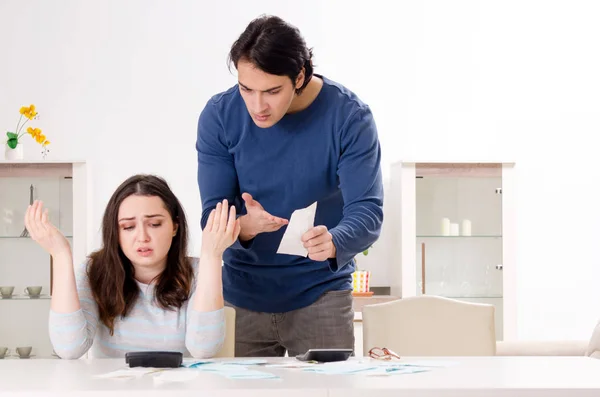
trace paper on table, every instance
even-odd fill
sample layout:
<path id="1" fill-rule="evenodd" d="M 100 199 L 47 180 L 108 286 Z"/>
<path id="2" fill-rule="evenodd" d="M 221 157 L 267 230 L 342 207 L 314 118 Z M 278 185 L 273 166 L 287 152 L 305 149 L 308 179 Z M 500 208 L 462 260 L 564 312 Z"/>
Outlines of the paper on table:
<path id="1" fill-rule="evenodd" d="M 208 362 L 204 363 L 191 364 L 188 368 L 196 369 L 207 372 L 218 372 L 233 371 L 237 372 L 242 371 L 246 371 L 247 369 L 245 366 L 236 364 L 225 364 L 218 362 Z"/>
<path id="2" fill-rule="evenodd" d="M 265 359 L 240 359 L 238 360 L 231 360 L 221 361 L 221 363 L 228 365 L 261 365 L 266 364 L 269 362 Z"/>
<path id="3" fill-rule="evenodd" d="M 223 366 L 229 366 L 236 365 L 240 366 L 247 365 L 262 365 L 267 364 L 268 361 L 265 359 L 242 359 L 222 361 L 208 360 L 200 360 L 192 358 L 184 358 L 182 363 L 182 367 L 191 368 L 195 368 L 201 366 L 206 367 L 208 364 L 210 369 L 210 364 L 215 365 L 218 367 Z"/>
<path id="4" fill-rule="evenodd" d="M 370 376 L 389 376 L 407 374 L 411 374 L 430 371 L 432 368 L 414 367 L 380 367 L 375 370 L 366 373 L 365 375 Z"/>
<path id="5" fill-rule="evenodd" d="M 228 363 L 201 361 L 191 364 L 185 364 L 190 368 L 185 370 L 192 370 L 198 372 L 208 372 L 226 377 L 232 379 L 278 379 L 278 376 L 268 372 L 248 369 L 245 365 L 241 365 L 243 361 L 236 360 Z M 258 364 L 245 364 L 248 365 L 260 365 Z M 249 360 L 250 363 L 255 362 Z"/>
<path id="6" fill-rule="evenodd" d="M 135 368 L 122 369 L 102 374 L 94 375 L 95 378 L 108 379 L 132 379 L 141 377 L 148 374 L 156 372 L 163 371 L 163 369 L 157 368 L 133 367 Z"/>
<path id="7" fill-rule="evenodd" d="M 398 363 L 406 366 L 429 367 L 447 367 L 454 366 L 458 364 L 459 363 L 454 361 L 438 360 L 440 361 L 432 360 L 417 360 L 419 361 L 402 362 Z"/>
<path id="8" fill-rule="evenodd" d="M 183 358 L 182 363 L 182 367 L 190 368 L 195 367 L 199 365 L 202 365 L 216 362 L 213 360 L 200 360 L 193 358 Z"/>
<path id="9" fill-rule="evenodd" d="M 278 254 L 283 254 L 296 255 L 306 257 L 308 253 L 301 240 L 302 235 L 314 226 L 314 221 L 316 212 L 317 202 L 316 202 L 305 208 L 300 209 L 293 212 L 277 251 Z"/>
<path id="10" fill-rule="evenodd" d="M 266 368 L 300 368 L 311 367 L 319 364 L 317 364 L 310 362 L 304 362 L 296 360 L 295 361 L 291 361 L 282 363 L 278 363 L 270 364 L 265 365 Z"/>
<path id="11" fill-rule="evenodd" d="M 376 365 L 371 365 L 358 363 L 348 362 L 337 362 L 333 363 L 328 363 L 323 365 L 319 365 L 305 368 L 303 370 L 307 372 L 314 372 L 324 374 L 352 374 L 364 372 L 369 372 L 376 371 L 379 367 Z"/>
<path id="12" fill-rule="evenodd" d="M 228 371 L 220 373 L 219 374 L 228 378 L 233 379 L 279 379 L 279 376 L 265 371 L 251 370 L 247 370 L 245 371 L 241 371 L 237 372 L 233 371 Z"/>
<path id="13" fill-rule="evenodd" d="M 192 380 L 198 376 L 199 372 L 194 370 L 183 368 L 179 368 L 175 370 L 163 371 L 153 378 L 155 382 L 184 382 Z"/>
<path id="14" fill-rule="evenodd" d="M 408 374 L 430 371 L 432 369 L 428 367 L 406 366 L 400 363 L 393 364 L 373 363 L 374 364 L 349 362 L 335 362 L 333 363 L 327 363 L 323 365 L 319 365 L 309 368 L 304 368 L 304 371 L 309 372 L 314 372 L 322 374 L 338 375 L 343 374 L 356 374 L 374 376 L 382 376 Z"/>
<path id="15" fill-rule="evenodd" d="M 186 357 L 181 364 L 182 367 L 190 368 L 197 367 L 200 365 L 214 364 L 221 365 L 263 365 L 268 363 L 267 359 L 261 358 L 242 358 L 234 360 L 216 361 L 211 359 L 205 360 L 199 360 L 195 358 Z"/>

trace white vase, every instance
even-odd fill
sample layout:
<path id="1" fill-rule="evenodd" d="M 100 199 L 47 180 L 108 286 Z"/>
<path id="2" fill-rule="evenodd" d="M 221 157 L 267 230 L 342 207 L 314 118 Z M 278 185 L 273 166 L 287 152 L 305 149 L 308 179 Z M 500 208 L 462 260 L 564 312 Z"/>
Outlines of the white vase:
<path id="1" fill-rule="evenodd" d="M 15 146 L 17 147 L 13 149 L 8 146 L 8 144 L 5 144 L 5 160 L 23 160 L 24 155 L 23 150 L 23 144 L 19 143 Z"/>

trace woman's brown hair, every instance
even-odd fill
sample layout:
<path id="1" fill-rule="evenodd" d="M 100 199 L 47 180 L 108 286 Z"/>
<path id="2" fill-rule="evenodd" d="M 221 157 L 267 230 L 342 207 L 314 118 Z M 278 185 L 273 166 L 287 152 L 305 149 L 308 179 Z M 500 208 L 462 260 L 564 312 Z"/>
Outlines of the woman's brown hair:
<path id="1" fill-rule="evenodd" d="M 122 202 L 131 195 L 160 197 L 168 211 L 177 230 L 168 253 L 165 270 L 155 279 L 155 299 L 158 305 L 166 310 L 180 308 L 190 295 L 194 276 L 191 264 L 187 257 L 187 224 L 183 208 L 178 200 L 164 179 L 153 175 L 136 175 L 129 178 L 118 187 L 108 202 L 102 221 L 102 248 L 90 255 L 87 272 L 91 289 L 99 310 L 99 318 L 113 335 L 115 320 L 118 316 L 126 317 L 139 297 L 139 288 L 134 278 L 135 271 L 131 262 L 125 255 L 120 247 L 119 238 L 118 213 Z"/>

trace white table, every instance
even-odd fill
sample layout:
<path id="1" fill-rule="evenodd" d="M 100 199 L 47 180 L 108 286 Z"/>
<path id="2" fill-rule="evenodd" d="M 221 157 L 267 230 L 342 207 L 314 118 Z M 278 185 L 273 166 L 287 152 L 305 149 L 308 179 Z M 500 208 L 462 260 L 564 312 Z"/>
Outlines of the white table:
<path id="1" fill-rule="evenodd" d="M 385 396 L 422 397 L 498 397 L 513 396 L 534 397 L 541 396 L 600 397 L 600 360 L 583 357 L 470 357 L 466 358 L 414 358 L 405 361 L 428 360 L 442 360 L 455 361 L 457 365 L 441 368 L 436 368 L 428 372 L 384 377 L 367 377 L 363 375 L 328 375 L 303 372 L 298 369 L 256 368 L 278 374 L 282 379 L 231 380 L 216 374 L 201 372 L 196 379 L 183 383 L 155 383 L 150 374 L 136 380 L 94 379 L 92 375 L 105 373 L 125 367 L 124 359 L 77 360 L 73 361 L 44 359 L 17 360 L 0 360 L 0 396 L 125 396 L 129 397 L 180 396 L 254 396 L 267 397 L 271 396 L 350 397 L 357 396 L 380 397 Z M 273 359 L 274 363 L 291 359 Z"/>

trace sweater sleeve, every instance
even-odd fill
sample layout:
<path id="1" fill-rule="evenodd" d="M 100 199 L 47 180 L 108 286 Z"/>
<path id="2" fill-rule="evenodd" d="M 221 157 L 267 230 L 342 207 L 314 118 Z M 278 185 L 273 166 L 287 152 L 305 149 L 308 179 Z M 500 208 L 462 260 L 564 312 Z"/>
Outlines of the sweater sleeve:
<path id="1" fill-rule="evenodd" d="M 86 265 L 84 264 L 76 269 L 75 274 L 77 289 L 80 305 L 80 310 L 70 313 L 60 313 L 50 310 L 49 321 L 49 334 L 51 342 L 55 351 L 58 356 L 64 359 L 77 359 L 83 356 L 89 349 L 92 345 L 95 335 L 98 322 L 98 308 L 91 291 L 86 271 Z"/>
<path id="2" fill-rule="evenodd" d="M 341 144 L 341 154 L 337 170 L 341 190 L 344 202 L 343 216 L 339 224 L 330 230 L 336 250 L 336 258 L 329 259 L 331 271 L 337 271 L 347 264 L 359 253 L 370 247 L 379 237 L 383 220 L 383 184 L 380 164 L 381 160 L 381 150 L 377 134 L 377 130 L 372 113 L 369 108 L 365 106 L 354 112 L 348 119 L 346 126 L 342 129 Z"/>
<path id="3" fill-rule="evenodd" d="M 194 270 L 193 292 L 188 302 L 186 314 L 186 329 L 185 344 L 187 349 L 194 358 L 210 358 L 215 356 L 221 349 L 224 342 L 226 331 L 225 310 L 223 308 L 207 312 L 196 311 L 193 307 L 196 295 L 196 290 L 199 274 L 199 259 L 195 259 L 192 263 Z"/>
<path id="4" fill-rule="evenodd" d="M 225 337 L 225 319 L 224 308 L 209 312 L 200 312 L 193 309 L 193 302 L 194 296 L 191 297 L 187 312 L 187 323 L 185 344 L 187 349 L 194 358 L 210 358 L 215 356 L 221 349 L 223 345 Z"/>
<path id="5" fill-rule="evenodd" d="M 201 229 L 204 228 L 211 212 L 222 199 L 227 199 L 230 205 L 235 205 L 237 214 L 242 214 L 243 205 L 233 156 L 228 149 L 228 145 L 219 113 L 215 103 L 211 100 L 207 104 L 199 117 L 196 146 L 198 161 L 197 179 L 202 203 Z M 230 247 L 234 249 L 250 248 L 253 240 L 241 243 L 239 239 Z"/>

